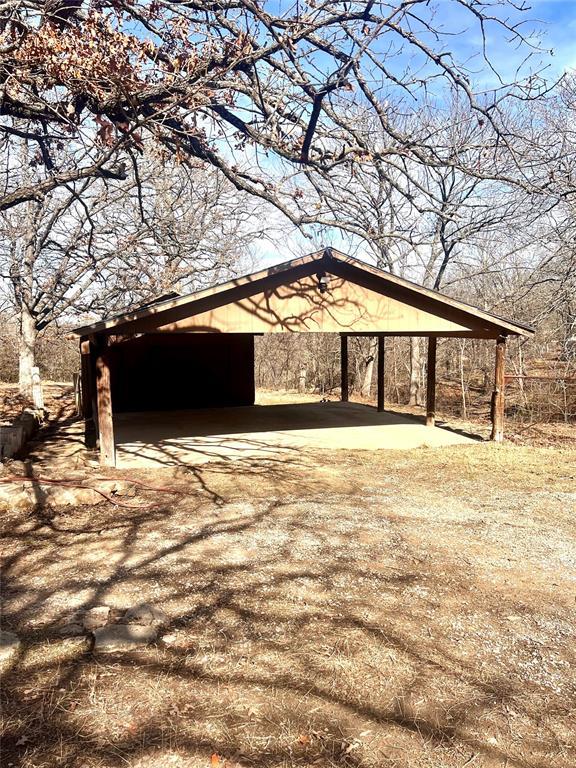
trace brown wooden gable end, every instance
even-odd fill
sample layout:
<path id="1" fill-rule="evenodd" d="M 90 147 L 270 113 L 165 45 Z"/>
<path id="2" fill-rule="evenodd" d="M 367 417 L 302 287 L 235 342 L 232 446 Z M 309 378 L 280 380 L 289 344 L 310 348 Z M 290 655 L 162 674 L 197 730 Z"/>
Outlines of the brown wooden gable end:
<path id="1" fill-rule="evenodd" d="M 380 333 L 394 335 L 497 337 L 502 334 L 527 334 L 532 332 L 530 328 L 494 316 L 458 301 L 400 279 L 341 254 L 325 251 L 195 294 L 145 308 L 125 316 L 78 329 L 77 333 L 86 334 L 92 332 L 111 334 L 206 332 L 211 333 L 274 333 L 287 331 L 300 332 Z M 328 289 L 322 293 L 319 283 L 322 276 L 328 277 Z"/>

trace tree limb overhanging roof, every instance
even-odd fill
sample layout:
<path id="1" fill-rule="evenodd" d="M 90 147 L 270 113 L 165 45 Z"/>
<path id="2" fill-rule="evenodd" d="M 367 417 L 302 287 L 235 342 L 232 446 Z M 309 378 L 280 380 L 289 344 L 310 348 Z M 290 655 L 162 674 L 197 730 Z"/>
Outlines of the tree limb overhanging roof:
<path id="1" fill-rule="evenodd" d="M 273 278 L 277 282 L 290 282 L 294 273 L 308 267 L 311 275 L 316 270 L 336 271 L 347 268 L 357 275 L 381 282 L 381 288 L 389 287 L 402 290 L 406 294 L 413 294 L 415 298 L 431 300 L 439 306 L 456 310 L 477 322 L 482 321 L 503 334 L 530 336 L 536 331 L 529 325 L 504 318 L 392 274 L 331 248 L 327 248 L 263 270 L 231 280 L 204 290 L 144 305 L 129 312 L 76 328 L 73 332 L 79 336 L 113 333 L 121 328 L 123 333 L 129 331 L 129 324 L 158 315 L 160 322 L 163 313 L 176 308 L 190 305 L 190 316 L 194 315 L 194 303 L 213 297 L 217 299 L 220 294 L 230 293 L 224 304 L 233 303 L 235 299 L 235 289 L 244 289 L 254 282 L 255 293 L 262 290 L 262 281 Z"/>

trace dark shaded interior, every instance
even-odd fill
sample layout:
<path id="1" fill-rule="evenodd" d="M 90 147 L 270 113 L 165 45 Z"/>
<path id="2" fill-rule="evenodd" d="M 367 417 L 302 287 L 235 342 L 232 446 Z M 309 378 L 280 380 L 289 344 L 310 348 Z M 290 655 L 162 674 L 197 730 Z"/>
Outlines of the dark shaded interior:
<path id="1" fill-rule="evenodd" d="M 149 334 L 111 346 L 110 354 L 112 403 L 114 412 L 132 412 L 156 410 L 175 410 L 204 407 L 253 405 L 255 398 L 254 365 L 254 337 L 250 334 Z"/>

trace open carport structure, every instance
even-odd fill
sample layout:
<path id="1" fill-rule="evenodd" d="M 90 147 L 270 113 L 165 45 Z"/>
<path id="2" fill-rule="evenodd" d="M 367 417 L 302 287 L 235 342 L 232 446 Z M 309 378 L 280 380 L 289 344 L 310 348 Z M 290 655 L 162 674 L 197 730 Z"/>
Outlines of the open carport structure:
<path id="1" fill-rule="evenodd" d="M 170 440 L 170 428 L 180 440 L 218 437 L 222 445 L 223 429 L 238 436 L 232 451 L 241 451 L 246 435 L 263 432 L 285 433 L 293 422 L 295 432 L 315 427 L 301 420 L 320 418 L 310 408 L 284 415 L 276 425 L 263 421 L 262 411 L 254 411 L 254 337 L 265 333 L 296 332 L 340 333 L 341 340 L 341 400 L 348 402 L 348 338 L 355 335 L 378 336 L 378 407 L 364 411 L 361 420 L 352 405 L 324 411 L 326 424 L 316 426 L 328 429 L 349 429 L 338 438 L 352 447 L 361 447 L 360 428 L 388 424 L 384 415 L 384 341 L 386 336 L 419 336 L 428 338 L 426 426 L 434 429 L 435 407 L 436 345 L 438 337 L 484 338 L 496 340 L 495 381 L 492 402 L 492 440 L 503 439 L 505 346 L 507 337 L 533 334 L 530 326 L 504 319 L 366 264 L 333 249 L 327 249 L 185 296 L 173 295 L 128 313 L 76 329 L 80 339 L 83 416 L 94 423 L 99 442 L 101 464 L 115 466 L 118 433 L 125 432 L 122 443 L 131 446 L 128 453 L 137 458 L 140 446 L 160 439 L 177 449 L 178 443 Z M 192 463 L 201 459 L 201 443 L 188 443 L 187 457 Z M 366 447 L 383 447 L 372 431 Z M 148 432 L 148 437 L 139 441 L 137 431 Z M 296 435 L 290 445 L 300 446 Z M 211 456 L 210 446 L 202 455 Z"/>

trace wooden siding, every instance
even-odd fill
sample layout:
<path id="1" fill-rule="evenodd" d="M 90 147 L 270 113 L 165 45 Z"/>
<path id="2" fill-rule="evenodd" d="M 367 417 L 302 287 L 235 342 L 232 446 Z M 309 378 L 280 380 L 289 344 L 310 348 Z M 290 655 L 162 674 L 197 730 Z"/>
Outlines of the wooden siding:
<path id="1" fill-rule="evenodd" d="M 332 249 L 326 249 L 196 293 L 148 305 L 128 313 L 84 326 L 74 331 L 81 336 L 117 334 L 124 335 L 159 332 L 235 332 L 260 333 L 286 331 L 335 331 L 360 334 L 490 337 L 495 338 L 502 334 L 531 335 L 534 331 L 528 326 L 503 318 L 385 272 Z M 317 273 L 327 273 L 336 277 L 328 294 L 321 294 L 318 289 Z M 351 283 L 348 289 L 343 282 Z"/>
<path id="2" fill-rule="evenodd" d="M 155 330 L 160 333 L 189 332 L 230 333 L 329 332 L 353 332 L 439 334 L 489 330 L 486 325 L 457 322 L 449 307 L 440 314 L 423 308 L 331 274 L 329 291 L 320 293 L 316 276 L 310 275 L 205 311 L 159 325 Z"/>

